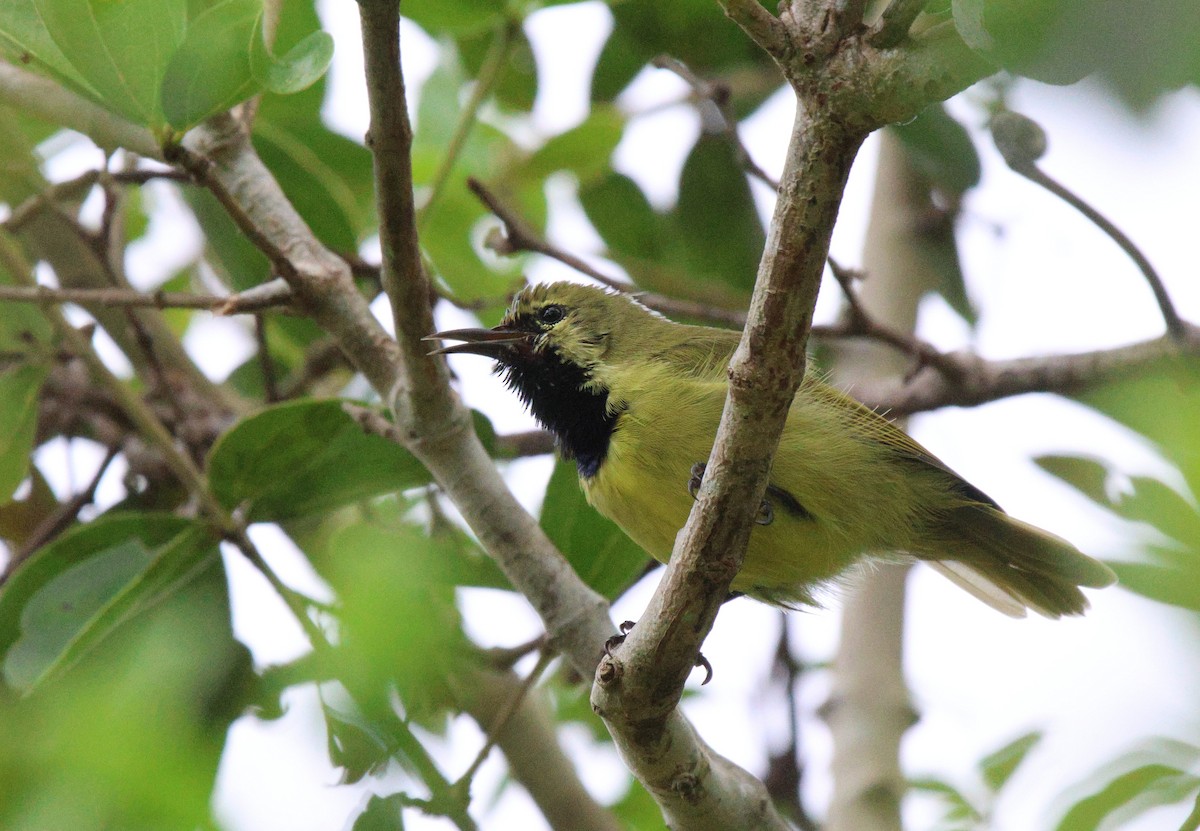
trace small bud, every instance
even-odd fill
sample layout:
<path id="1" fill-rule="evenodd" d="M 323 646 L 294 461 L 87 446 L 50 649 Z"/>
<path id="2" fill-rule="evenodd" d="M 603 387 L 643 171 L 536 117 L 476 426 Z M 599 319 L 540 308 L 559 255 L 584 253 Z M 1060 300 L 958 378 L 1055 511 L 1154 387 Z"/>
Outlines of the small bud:
<path id="1" fill-rule="evenodd" d="M 990 127 L 995 144 L 1008 165 L 1018 171 L 1031 167 L 1045 154 L 1047 147 L 1047 137 L 1040 125 L 1026 116 L 1010 111 L 1003 111 L 992 118 Z"/>

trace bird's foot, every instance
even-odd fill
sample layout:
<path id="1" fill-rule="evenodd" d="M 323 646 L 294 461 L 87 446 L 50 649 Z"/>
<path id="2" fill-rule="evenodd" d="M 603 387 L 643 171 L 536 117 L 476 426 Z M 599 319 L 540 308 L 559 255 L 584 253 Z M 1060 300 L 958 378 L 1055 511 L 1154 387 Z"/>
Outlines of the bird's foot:
<path id="1" fill-rule="evenodd" d="M 626 640 L 627 635 L 635 626 L 634 621 L 624 621 L 618 626 L 620 634 L 612 636 L 605 641 L 604 648 L 604 653 L 612 658 L 612 651 Z M 706 674 L 705 678 L 700 685 L 705 685 L 710 682 L 713 676 L 713 669 L 711 664 L 702 653 L 698 653 L 693 667 L 704 667 Z"/>
<path id="2" fill-rule="evenodd" d="M 693 499 L 696 499 L 700 488 L 703 481 L 703 477 L 706 470 L 706 462 L 697 462 L 690 468 L 690 477 L 687 485 L 689 493 Z"/>
<path id="3" fill-rule="evenodd" d="M 706 469 L 706 462 L 696 462 L 691 468 L 687 488 L 692 498 L 696 500 Z M 770 499 L 763 498 L 755 517 L 755 523 L 762 526 L 770 525 L 774 520 L 774 509 Z"/>

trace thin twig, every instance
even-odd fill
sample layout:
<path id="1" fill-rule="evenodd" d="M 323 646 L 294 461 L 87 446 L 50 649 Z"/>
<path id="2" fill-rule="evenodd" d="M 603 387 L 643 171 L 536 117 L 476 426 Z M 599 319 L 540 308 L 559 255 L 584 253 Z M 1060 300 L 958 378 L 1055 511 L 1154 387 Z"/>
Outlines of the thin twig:
<path id="1" fill-rule="evenodd" d="M 58 507 L 41 521 L 12 553 L 3 573 L 0 573 L 0 587 L 4 584 L 19 565 L 40 548 L 54 539 L 76 521 L 80 512 L 94 501 L 97 488 L 107 470 L 120 451 L 118 447 L 109 447 L 104 458 L 87 486 Z"/>
<path id="2" fill-rule="evenodd" d="M 990 127 L 995 144 L 1010 169 L 1062 199 L 1081 213 L 1108 236 L 1134 261 L 1152 290 L 1168 331 L 1173 338 L 1181 342 L 1187 338 L 1187 325 L 1179 315 L 1159 275 L 1135 243 L 1112 222 L 1073 191 L 1044 172 L 1037 163 L 1047 150 L 1047 139 L 1044 131 L 1038 123 L 1020 113 L 1004 110 L 993 116 Z"/>
<path id="3" fill-rule="evenodd" d="M 468 99 L 461 112 L 438 168 L 430 181 L 427 200 L 416 213 L 417 226 L 421 226 L 437 202 L 464 147 L 471 130 L 477 121 L 480 107 L 491 93 L 506 66 L 520 29 L 519 21 L 507 17 L 499 23 L 493 40 L 485 57 Z"/>
<path id="4" fill-rule="evenodd" d="M 486 728 L 487 739 L 471 764 L 455 784 L 454 787 L 468 789 L 476 773 L 497 743 L 500 735 L 517 709 L 556 655 L 552 650 L 543 650 L 535 666 L 512 696 L 508 699 L 492 721 Z"/>
<path id="5" fill-rule="evenodd" d="M 101 176 L 101 170 L 91 170 L 71 179 L 56 183 L 40 193 L 30 197 L 16 207 L 2 225 L 9 230 L 15 232 L 32 216 L 47 205 L 79 196 L 98 183 Z M 186 183 L 192 181 L 187 174 L 169 169 L 140 169 L 119 171 L 106 174 L 112 184 L 140 185 L 159 179 Z"/>
<path id="6" fill-rule="evenodd" d="M 254 314 L 254 331 L 258 353 L 258 358 L 263 378 L 265 400 L 269 403 L 274 403 L 280 400 L 275 365 L 270 353 L 264 317 L 260 314 Z"/>
<path id="7" fill-rule="evenodd" d="M 595 280 L 608 287 L 624 293 L 633 294 L 643 305 L 665 314 L 706 321 L 739 328 L 745 323 L 744 312 L 722 309 L 699 303 L 647 292 L 634 291 L 630 285 L 598 270 L 580 258 L 553 245 L 537 234 L 520 216 L 501 201 L 498 196 L 479 180 L 471 176 L 468 180 L 468 188 L 500 219 L 504 229 L 504 238 L 491 241 L 490 247 L 499 254 L 526 252 L 538 253 L 556 260 Z"/>
<path id="8" fill-rule="evenodd" d="M 758 0 L 718 0 L 726 15 L 735 22 L 766 52 L 771 55 L 779 55 L 788 49 L 790 39 L 788 31 L 782 22 L 768 11 Z"/>
<path id="9" fill-rule="evenodd" d="M 651 60 L 653 66 L 672 72 L 689 84 L 698 100 L 708 102 L 716 111 L 722 122 L 722 130 L 734 148 L 740 164 L 746 172 L 760 180 L 774 191 L 778 191 L 779 181 L 768 173 L 755 162 L 740 136 L 736 117 L 732 109 L 731 90 L 727 84 L 707 80 L 695 74 L 688 66 L 678 59 L 668 55 L 661 55 Z"/>
<path id="10" fill-rule="evenodd" d="M 1058 196 L 1080 212 L 1107 235 L 1133 260 L 1151 288 L 1167 329 L 1173 338 L 1182 341 L 1186 335 L 1186 326 L 1175 307 L 1161 278 L 1146 257 L 1131 239 L 1106 217 L 1072 191 L 1034 165 L 1028 169 L 1016 171 L 1045 189 Z"/>
<path id="11" fill-rule="evenodd" d="M 952 378 L 956 376 L 959 366 L 930 344 L 915 337 L 896 330 L 874 319 L 861 303 L 853 286 L 853 280 L 861 276 L 829 258 L 828 262 L 831 272 L 839 284 L 846 299 L 849 312 L 849 320 L 841 327 L 823 327 L 822 332 L 828 336 L 845 337 L 862 337 L 877 340 L 913 356 L 917 363 L 909 375 L 913 375 L 924 366 L 932 366 Z"/>

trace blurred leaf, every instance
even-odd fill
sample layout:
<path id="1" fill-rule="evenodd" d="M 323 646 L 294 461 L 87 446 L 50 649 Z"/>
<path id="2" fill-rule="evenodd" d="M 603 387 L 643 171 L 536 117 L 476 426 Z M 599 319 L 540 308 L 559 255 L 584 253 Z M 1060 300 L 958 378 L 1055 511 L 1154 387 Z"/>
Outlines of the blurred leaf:
<path id="1" fill-rule="evenodd" d="M 261 39 L 259 27 L 262 10 L 261 0 L 219 0 L 188 22 L 186 36 L 166 68 L 162 83 L 162 111 L 170 124 L 180 130 L 184 130 L 208 116 L 225 110 L 255 94 L 260 88 L 251 71 L 251 45 Z"/>
<path id="2" fill-rule="evenodd" d="M 405 0 L 400 10 L 404 16 L 421 26 L 427 32 L 435 36 L 442 34 L 466 35 L 493 28 L 502 20 L 506 9 L 505 0 L 456 0 L 452 3 L 441 0 Z"/>
<path id="3" fill-rule="evenodd" d="M 613 523 L 603 517 L 588 505 L 579 484 L 574 463 L 558 460 L 548 485 L 541 515 L 541 526 L 584 581 L 595 590 L 612 600 L 641 574 L 649 560 L 648 556 Z"/>
<path id="4" fill-rule="evenodd" d="M 28 472 L 38 419 L 37 399 L 42 384 L 48 373 L 48 368 L 41 365 L 20 364 L 14 368 L 0 371 L 0 480 L 0 505 L 8 503 Z"/>
<path id="5" fill-rule="evenodd" d="M 917 778 L 909 780 L 909 785 L 914 789 L 932 794 L 938 797 L 945 807 L 944 821 L 952 822 L 966 820 L 978 820 L 982 819 L 978 811 L 957 788 L 944 781 L 930 778 Z"/>
<path id="6" fill-rule="evenodd" d="M 334 49 L 332 36 L 320 30 L 311 33 L 296 44 L 281 57 L 272 54 L 263 39 L 262 18 L 258 17 L 255 33 L 251 38 L 250 67 L 254 80 L 259 87 L 275 94 L 287 95 L 299 92 L 313 85 L 326 73 L 332 60 Z"/>
<path id="7" fill-rule="evenodd" d="M 29 116 L 17 109 L 0 104 L 0 201 L 14 206 L 28 198 L 44 191 L 46 183 L 40 168 L 41 159 L 37 151 L 37 145 L 55 132 L 58 127 Z M 0 265 L 0 279 L 4 278 L 4 268 Z"/>
<path id="8" fill-rule="evenodd" d="M 959 33 L 972 49 L 982 52 L 1012 72 L 1049 83 L 1068 85 L 1097 70 L 1133 107 L 1145 107 L 1163 93 L 1185 84 L 1200 82 L 1200 57 L 1193 46 L 1200 38 L 1200 19 L 1191 0 L 1153 0 L 1141 3 L 1115 3 L 1104 0 L 953 0 L 953 17 Z M 1144 55 L 1155 55 L 1155 61 L 1145 61 Z"/>
<path id="9" fill-rule="evenodd" d="M 30 489 L 28 494 L 21 498 L 0 505 L 0 538 L 9 544 L 10 551 L 22 550 L 31 536 L 59 505 L 59 503 L 45 478 L 35 465 L 31 465 L 29 472 Z"/>
<path id="10" fill-rule="evenodd" d="M 327 735 L 327 750 L 331 762 L 344 770 L 339 784 L 352 784 L 360 781 L 367 775 L 381 771 L 391 759 L 388 742 L 371 720 L 352 710 L 337 709 L 325 704 L 323 708 Z"/>
<path id="11" fill-rule="evenodd" d="M 654 210 L 638 185 L 631 179 L 623 174 L 611 172 L 581 188 L 580 199 L 589 220 L 601 235 L 610 251 L 623 263 L 629 260 L 654 261 L 662 257 L 667 236 L 663 220 Z"/>
<path id="12" fill-rule="evenodd" d="M 506 108 L 525 113 L 532 112 L 537 92 L 538 84 L 537 64 L 531 45 L 523 30 L 518 26 L 512 34 L 513 40 L 499 75 L 493 87 L 493 93 L 497 102 Z M 494 31 L 483 32 L 458 39 L 457 44 L 464 67 L 471 77 L 478 79 L 482 66 L 496 36 Z M 499 26 L 508 25 L 501 22 Z"/>
<path id="13" fill-rule="evenodd" d="M 123 577 L 128 599 L 138 601 L 105 620 L 113 626 L 68 670 L 56 674 L 23 698 L 0 696 L 0 735 L 5 735 L 5 752 L 0 755 L 0 813 L 8 827 L 33 828 L 122 828 L 191 829 L 210 826 L 210 802 L 227 727 L 240 710 L 251 669 L 248 653 L 231 635 L 226 577 L 213 540 L 208 543 L 209 556 L 191 560 L 190 578 L 169 584 L 148 579 L 161 562 L 142 572 L 116 554 L 142 548 L 141 556 L 170 558 L 183 552 L 169 542 L 196 525 L 173 517 L 104 517 L 61 538 L 16 573 L 0 597 L 1 642 L 12 644 L 13 607 L 43 606 L 25 622 L 58 629 L 55 619 L 85 619 L 69 602 L 104 609 L 104 590 L 120 592 Z M 119 564 L 124 573 L 115 576 L 101 566 Z"/>
<path id="14" fill-rule="evenodd" d="M 518 170 L 519 175 L 541 182 L 557 171 L 566 170 L 573 172 L 583 187 L 610 171 L 611 157 L 623 134 L 626 119 L 615 107 L 599 104 L 594 106 L 585 121 L 575 127 L 553 137 L 521 164 Z"/>
<path id="15" fill-rule="evenodd" d="M 1151 808 L 1177 803 L 1200 788 L 1200 777 L 1169 765 L 1147 764 L 1117 776 L 1098 791 L 1077 803 L 1069 810 L 1057 827 L 1057 831 L 1096 831 L 1109 818 L 1119 818 L 1123 823 Z"/>
<path id="16" fill-rule="evenodd" d="M 1098 459 L 1087 457 L 1048 454 L 1033 458 L 1034 463 L 1048 473 L 1065 482 L 1102 507 L 1111 508 L 1113 504 L 1107 494 L 1107 483 L 1109 472 L 1107 465 Z"/>
<path id="17" fill-rule="evenodd" d="M 338 556 L 329 562 L 327 576 L 339 596 L 339 618 L 343 631 L 341 648 L 343 672 L 356 680 L 349 684 L 360 704 L 367 705 L 362 690 L 374 691 L 374 698 L 384 703 L 393 684 L 405 708 L 406 717 L 423 722 L 445 714 L 455 700 L 446 685 L 445 678 L 463 658 L 467 647 L 455 601 L 454 585 L 447 577 L 446 564 L 440 555 L 449 548 L 411 526 L 356 524 L 340 530 L 329 543 Z"/>
<path id="18" fill-rule="evenodd" d="M 197 188 L 185 188 L 183 192 L 184 199 L 192 209 L 199 224 L 204 232 L 206 243 L 205 257 L 234 291 L 242 291 L 265 281 L 270 273 L 270 267 L 267 259 L 243 234 L 210 192 Z"/>
<path id="19" fill-rule="evenodd" d="M 936 186 L 949 194 L 960 195 L 979 183 L 981 172 L 981 165 L 978 154 L 966 129 L 950 115 L 942 104 L 934 104 L 924 110 L 914 119 L 904 124 L 892 125 L 889 129 L 899 138 L 907 153 L 910 163 Z"/>
<path id="20" fill-rule="evenodd" d="M 476 239 L 478 228 L 489 214 L 485 208 L 466 188 L 466 177 L 473 175 L 490 178 L 498 171 L 505 170 L 517 157 L 517 150 L 505 134 L 488 124 L 474 123 L 450 175 L 443 184 L 436 204 L 421 215 L 419 228 L 423 250 L 436 269 L 437 275 L 458 301 L 496 300 L 507 295 L 521 283 L 519 262 L 490 260 L 485 263 L 477 249 L 482 241 Z M 465 79 L 453 44 L 444 44 L 437 67 L 422 89 L 413 144 L 413 176 L 417 186 L 428 185 L 442 165 L 457 124 Z M 537 228 L 544 222 L 544 216 L 527 215 L 525 219 Z"/>
<path id="21" fill-rule="evenodd" d="M 1200 552 L 1156 547 L 1151 547 L 1156 562 L 1106 562 L 1117 575 L 1119 583 L 1123 588 L 1154 600 L 1194 611 L 1200 611 Z"/>
<path id="22" fill-rule="evenodd" d="M 702 0 L 675 0 L 669 3 L 635 2 L 610 4 L 615 23 L 601 53 L 593 75 L 592 98 L 599 101 L 609 101 L 615 98 L 650 60 L 662 52 L 665 44 L 672 54 L 701 76 L 715 80 L 721 80 L 744 68 L 771 66 L 770 58 L 723 14 L 718 5 Z M 741 95 L 734 98 L 740 115 L 756 107 L 768 92 L 764 91 L 759 95 Z"/>
<path id="23" fill-rule="evenodd" d="M 202 574 L 218 559 L 216 541 L 203 526 L 166 516 L 143 515 L 134 517 L 103 518 L 66 534 L 36 554 L 14 577 L 0 599 L 0 646 L 4 654 L 3 680 L 26 693 L 100 646 L 120 626 L 177 593 Z"/>
<path id="24" fill-rule="evenodd" d="M 98 99 L 99 95 L 94 88 L 63 53 L 48 30 L 38 8 L 39 0 L 5 0 L 0 6 L 0 54 L 15 65 L 29 65 L 94 99 Z"/>
<path id="25" fill-rule="evenodd" d="M 690 278 L 716 282 L 747 298 L 753 288 L 765 241 L 765 234 L 752 197 L 749 184 L 730 142 L 723 136 L 703 134 L 691 151 L 681 173 L 678 205 L 676 214 L 684 258 Z"/>
<path id="26" fill-rule="evenodd" d="M 350 831 L 404 831 L 403 810 L 406 804 L 404 798 L 398 794 L 388 796 L 372 795 L 361 813 L 355 819 Z"/>
<path id="27" fill-rule="evenodd" d="M 0 505 L 7 504 L 28 472 L 38 419 L 37 397 L 48 372 L 47 356 L 52 354 L 55 336 L 41 309 L 35 304 L 7 303 L 0 314 Z M 12 278 L 0 266 L 0 284 L 12 284 Z"/>
<path id="28" fill-rule="evenodd" d="M 643 785 L 632 777 L 629 777 L 629 786 L 624 796 L 610 807 L 611 812 L 622 824 L 624 828 L 640 831 L 668 831 L 662 816 L 662 811 Z"/>
<path id="29" fill-rule="evenodd" d="M 422 465 L 397 444 L 379 436 L 366 433 L 343 409 L 343 402 L 336 400 L 306 400 L 275 405 L 243 420 L 219 438 L 209 455 L 208 476 L 214 496 L 230 511 L 247 504 L 251 521 L 274 521 L 327 511 L 333 508 L 428 482 L 430 477 Z"/>
<path id="30" fill-rule="evenodd" d="M 1132 377 L 1125 377 L 1090 389 L 1076 396 L 1082 402 L 1106 414 L 1153 441 L 1161 453 L 1177 466 L 1186 478 L 1193 493 L 1200 492 L 1200 432 L 1196 428 L 1195 414 L 1200 411 L 1200 360 L 1168 357 Z"/>
<path id="31" fill-rule="evenodd" d="M 1116 508 L 1122 516 L 1132 520 L 1145 522 L 1200 555 L 1200 515 L 1195 504 L 1182 496 L 1164 483 L 1148 477 L 1133 477 L 1131 481 L 1133 492 L 1119 495 Z"/>
<path id="32" fill-rule="evenodd" d="M 260 113 L 254 126 L 255 147 L 293 205 L 323 243 L 340 253 L 356 253 L 359 243 L 367 234 L 374 216 L 371 182 L 372 170 L 370 153 L 366 148 L 328 130 L 315 113 L 306 121 L 275 122 L 269 113 Z"/>
<path id="33" fill-rule="evenodd" d="M 1039 743 L 1043 736 L 1042 731 L 1032 731 L 1021 736 L 982 759 L 979 764 L 982 777 L 991 790 L 995 792 L 1001 790 L 1032 749 Z"/>
<path id="34" fill-rule="evenodd" d="M 160 88 L 166 68 L 185 37 L 187 27 L 187 0 L 34 0 L 34 4 L 49 34 L 63 54 L 97 94 L 106 107 L 137 123 L 153 127 L 161 125 L 163 113 L 160 103 Z"/>

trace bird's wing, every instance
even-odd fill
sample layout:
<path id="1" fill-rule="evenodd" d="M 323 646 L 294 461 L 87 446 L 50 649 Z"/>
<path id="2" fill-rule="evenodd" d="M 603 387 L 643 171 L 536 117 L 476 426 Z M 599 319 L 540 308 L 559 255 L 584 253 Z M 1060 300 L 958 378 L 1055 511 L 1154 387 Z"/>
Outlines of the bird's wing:
<path id="1" fill-rule="evenodd" d="M 706 327 L 675 325 L 672 332 L 673 338 L 656 351 L 654 358 L 670 367 L 673 371 L 688 377 L 706 380 L 726 380 L 725 372 L 739 341 L 740 333 Z"/>
<path id="2" fill-rule="evenodd" d="M 961 477 L 933 454 L 887 419 L 845 393 L 825 383 L 812 373 L 804 380 L 810 394 L 823 399 L 845 418 L 851 429 L 868 439 L 875 441 L 891 450 L 898 458 L 939 471 L 949 477 L 951 489 L 966 501 L 985 505 L 1003 512 L 999 505 L 985 493 Z"/>

